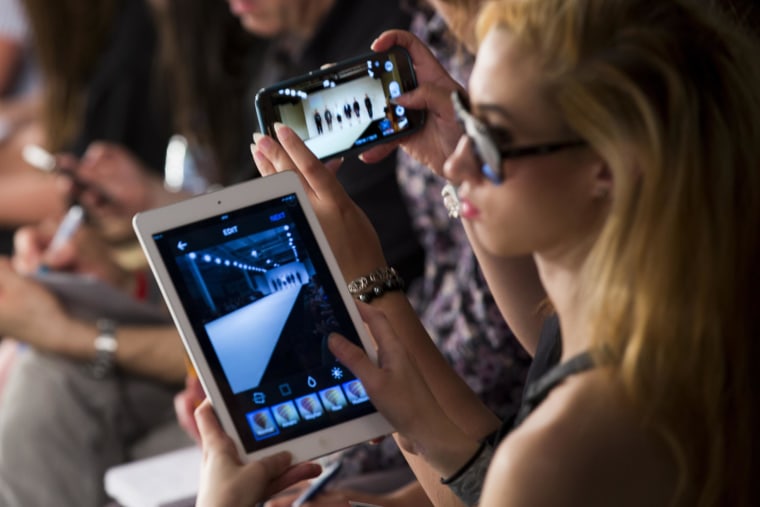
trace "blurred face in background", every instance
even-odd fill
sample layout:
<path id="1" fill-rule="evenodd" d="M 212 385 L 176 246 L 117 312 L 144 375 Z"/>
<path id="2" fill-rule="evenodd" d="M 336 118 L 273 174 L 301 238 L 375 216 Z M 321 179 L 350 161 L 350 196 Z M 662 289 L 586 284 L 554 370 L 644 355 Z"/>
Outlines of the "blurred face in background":
<path id="1" fill-rule="evenodd" d="M 324 14 L 332 7 L 334 0 L 227 0 L 230 7 L 231 12 L 239 18 L 243 27 L 249 32 L 257 36 L 265 38 L 272 38 L 287 35 L 306 37 L 310 36 L 316 29 Z"/>

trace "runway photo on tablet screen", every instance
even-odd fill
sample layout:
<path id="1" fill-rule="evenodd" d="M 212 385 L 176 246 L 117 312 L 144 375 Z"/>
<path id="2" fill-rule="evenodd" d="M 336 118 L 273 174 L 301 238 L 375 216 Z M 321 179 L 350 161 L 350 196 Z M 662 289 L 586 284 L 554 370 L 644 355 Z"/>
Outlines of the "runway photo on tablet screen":
<path id="1" fill-rule="evenodd" d="M 187 297 L 193 301 L 211 344 L 219 360 L 232 392 L 236 394 L 256 388 L 264 383 L 328 364 L 335 360 L 327 348 L 326 340 L 331 331 L 341 331 L 329 300 L 315 275 L 315 269 L 293 223 L 264 230 L 185 255 L 177 260 L 188 287 Z"/>
<path id="2" fill-rule="evenodd" d="M 293 310 L 301 290 L 301 286 L 291 286 L 283 289 L 216 320 L 206 325 L 208 335 L 221 362 L 229 383 L 234 393 L 252 389 L 259 385 L 274 352 L 283 329 Z"/>

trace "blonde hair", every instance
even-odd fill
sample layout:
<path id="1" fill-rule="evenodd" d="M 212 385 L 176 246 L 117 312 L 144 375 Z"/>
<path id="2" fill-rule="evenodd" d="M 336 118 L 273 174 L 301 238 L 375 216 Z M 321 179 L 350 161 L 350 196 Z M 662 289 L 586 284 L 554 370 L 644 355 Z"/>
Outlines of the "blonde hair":
<path id="1" fill-rule="evenodd" d="M 760 76 L 755 41 L 720 15 L 697 3 L 678 0 L 498 0 L 486 5 L 477 24 L 479 39 L 496 26 L 510 30 L 513 40 L 538 60 L 545 78 L 543 90 L 569 125 L 605 159 L 614 178 L 610 212 L 585 267 L 582 290 L 592 324 L 592 348 L 609 352 L 602 358 L 621 381 L 647 426 L 667 444 L 680 473 L 675 502 L 703 505 L 751 505 L 753 426 L 758 421 L 751 390 L 759 376 L 752 370 L 760 314 L 753 292 L 760 282 Z"/>

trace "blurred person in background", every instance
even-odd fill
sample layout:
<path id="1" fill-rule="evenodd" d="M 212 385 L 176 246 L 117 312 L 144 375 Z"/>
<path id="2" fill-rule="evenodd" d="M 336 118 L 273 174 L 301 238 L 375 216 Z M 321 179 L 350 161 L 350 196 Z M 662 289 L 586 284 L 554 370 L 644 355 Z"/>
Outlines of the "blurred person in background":
<path id="1" fill-rule="evenodd" d="M 114 464 L 178 447 L 188 442 L 173 417 L 172 400 L 184 377 L 184 353 L 175 328 L 167 324 L 154 329 L 124 321 L 104 327 L 96 308 L 70 308 L 31 278 L 43 262 L 51 269 L 95 276 L 147 304 L 160 305 L 157 293 L 144 270 L 137 270 L 120 258 L 115 248 L 132 239 L 101 224 L 92 214 L 70 243 L 56 252 L 46 251 L 57 222 L 44 223 L 18 232 L 15 270 L 5 258 L 0 263 L 0 333 L 28 344 L 18 355 L 10 371 L 0 407 L 0 506 L 50 505 L 101 506 L 107 501 L 103 488 L 103 472 Z M 50 3 L 39 0 L 26 0 L 25 5 L 43 81 L 41 112 L 44 149 L 67 155 L 57 157 L 61 168 L 72 170 L 98 151 L 108 153 L 99 142 L 107 141 L 144 168 L 162 169 L 170 132 L 170 113 L 160 83 L 154 79 L 154 62 L 157 40 L 152 14 L 144 1 L 116 0 L 85 2 L 74 0 Z M 96 345 L 100 336 L 110 336 L 108 350 Z M 65 203 L 81 195 L 62 195 Z"/>
<path id="2" fill-rule="evenodd" d="M 22 158 L 22 148 L 29 143 L 41 144 L 45 140 L 39 124 L 40 109 L 40 76 L 33 45 L 32 35 L 22 0 L 0 0 L 0 254 L 9 254 L 12 250 L 12 236 L 17 227 L 38 222 L 47 218 L 57 218 L 62 213 L 65 203 L 57 190 L 53 179 L 28 165 Z"/>

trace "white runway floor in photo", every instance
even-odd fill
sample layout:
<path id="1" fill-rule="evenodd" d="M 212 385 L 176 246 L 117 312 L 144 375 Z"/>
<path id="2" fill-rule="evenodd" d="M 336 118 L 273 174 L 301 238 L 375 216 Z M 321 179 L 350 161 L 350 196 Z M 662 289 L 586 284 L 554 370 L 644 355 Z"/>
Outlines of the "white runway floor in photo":
<path id="1" fill-rule="evenodd" d="M 274 293 L 207 324 L 206 330 L 219 358 L 233 392 L 237 393 L 257 387 L 265 371 L 276 346 L 277 342 L 299 293 L 301 286 L 291 286 Z"/>

